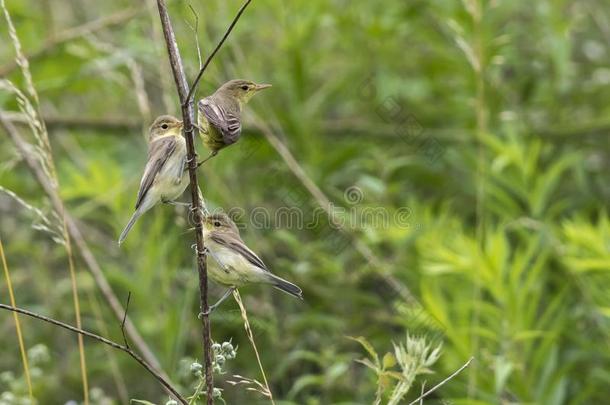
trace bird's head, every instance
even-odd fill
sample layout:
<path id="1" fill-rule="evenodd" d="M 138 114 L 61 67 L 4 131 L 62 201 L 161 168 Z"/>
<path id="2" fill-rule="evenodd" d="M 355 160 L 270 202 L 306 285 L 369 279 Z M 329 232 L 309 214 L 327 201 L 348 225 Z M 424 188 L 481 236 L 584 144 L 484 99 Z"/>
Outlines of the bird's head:
<path id="1" fill-rule="evenodd" d="M 217 90 L 217 94 L 226 95 L 237 99 L 240 105 L 248 102 L 252 96 L 261 90 L 271 87 L 271 84 L 258 84 L 248 80 L 238 79 L 228 81 Z"/>
<path id="2" fill-rule="evenodd" d="M 166 135 L 180 135 L 183 126 L 183 122 L 174 117 L 169 115 L 163 115 L 156 118 L 149 130 L 149 142 L 159 137 Z"/>
<path id="3" fill-rule="evenodd" d="M 224 213 L 215 213 L 206 216 L 203 220 L 203 225 L 206 231 L 211 232 L 211 231 L 228 234 L 235 234 L 239 237 L 239 231 L 236 225 L 230 217 Z"/>

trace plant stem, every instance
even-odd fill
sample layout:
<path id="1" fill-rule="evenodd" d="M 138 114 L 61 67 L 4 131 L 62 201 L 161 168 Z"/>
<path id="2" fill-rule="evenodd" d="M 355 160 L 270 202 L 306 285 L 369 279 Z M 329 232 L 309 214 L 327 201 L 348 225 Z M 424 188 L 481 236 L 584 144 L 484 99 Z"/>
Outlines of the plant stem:
<path id="1" fill-rule="evenodd" d="M 125 346 L 103 337 L 82 329 L 48 317 L 20 308 L 2 304 L 0 304 L 0 309 L 4 309 L 12 312 L 26 315 L 60 327 L 65 329 L 96 340 L 126 353 L 141 365 L 151 374 L 179 401 L 184 405 L 188 405 L 188 401 L 178 393 L 178 391 L 158 372 L 149 364 L 129 348 Z"/>
<path id="2" fill-rule="evenodd" d="M 208 393 L 213 393 L 213 381 L 211 339 L 211 328 L 208 311 L 208 283 L 206 257 L 202 229 L 202 203 L 199 196 L 200 191 L 198 186 L 197 173 L 197 157 L 194 144 L 194 111 L 193 100 L 188 98 L 189 90 L 179 50 L 169 16 L 165 0 L 157 0 L 157 4 L 171 68 L 180 100 L 183 123 L 183 129 L 187 147 L 187 156 L 193 214 L 196 237 L 196 256 L 199 279 L 200 307 L 202 314 L 202 339 L 204 355 L 204 368 L 206 379 L 206 389 Z M 207 395 L 207 401 L 208 405 L 213 405 L 213 395 Z"/>

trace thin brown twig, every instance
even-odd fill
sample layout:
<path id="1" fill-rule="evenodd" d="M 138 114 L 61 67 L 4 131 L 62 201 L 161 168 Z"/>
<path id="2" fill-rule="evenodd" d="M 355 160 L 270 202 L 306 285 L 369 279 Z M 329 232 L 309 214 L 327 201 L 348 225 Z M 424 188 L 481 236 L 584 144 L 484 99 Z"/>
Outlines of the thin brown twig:
<path id="1" fill-rule="evenodd" d="M 30 60 L 37 59 L 47 54 L 60 45 L 88 34 L 113 26 L 120 24 L 132 18 L 143 11 L 139 9 L 129 8 L 99 19 L 85 23 L 85 24 L 67 29 L 52 37 L 48 40 L 38 49 L 24 55 Z M 13 61 L 0 67 L 0 77 L 7 76 L 19 66 Z"/>
<path id="2" fill-rule="evenodd" d="M 250 4 L 251 0 L 246 0 L 243 4 L 234 18 L 232 22 L 215 48 L 210 54 L 203 65 L 200 69 L 191 87 L 191 88 L 182 104 L 191 102 L 200 80 L 209 64 L 226 40 L 241 16 L 249 4 Z"/>
<path id="3" fill-rule="evenodd" d="M 204 367 L 206 383 L 207 403 L 211 405 L 214 403 L 213 394 L 213 378 L 211 340 L 211 327 L 209 318 L 208 295 L 208 279 L 205 246 L 203 241 L 202 210 L 203 205 L 201 200 L 197 177 L 197 156 L 194 144 L 194 110 L 193 101 L 189 99 L 189 88 L 186 78 L 179 50 L 167 8 L 165 0 L 157 0 L 157 4 L 170 64 L 180 101 L 183 123 L 183 132 L 187 146 L 187 153 L 193 215 L 196 235 L 196 254 L 199 279 L 200 305 L 202 316 L 202 338 L 204 357 Z"/>
<path id="4" fill-rule="evenodd" d="M 131 291 L 129 291 L 128 294 L 127 300 L 126 302 L 124 315 L 121 324 L 121 330 L 123 338 L 124 344 L 126 347 L 130 348 L 127 338 L 125 334 L 125 320 L 126 322 L 128 312 L 131 295 Z"/>
<path id="5" fill-rule="evenodd" d="M 73 219 L 66 210 L 65 215 L 67 230 L 93 276 L 105 299 L 110 306 L 117 319 L 122 319 L 124 310 L 83 236 L 74 219 Z M 9 121 L 5 119 L 3 114 L 0 114 L 0 123 L 17 148 L 25 162 L 44 191 L 56 211 L 61 212 L 62 203 L 57 191 L 49 181 L 43 170 L 31 151 L 28 144 L 24 141 L 16 127 Z M 169 379 L 162 369 L 159 362 L 131 321 L 127 319 L 125 323 L 125 329 L 128 335 L 146 361 L 158 370 L 160 374 Z"/>
<path id="6" fill-rule="evenodd" d="M 104 348 L 108 358 L 108 363 L 114 382 L 117 392 L 119 403 L 129 403 L 130 398 L 123 373 L 117 361 L 116 357 L 117 353 L 109 346 L 105 345 Z M 102 336 L 108 336 L 110 333 L 105 319 L 102 314 L 102 309 L 95 291 L 87 288 L 87 295 L 91 309 L 95 317 L 96 325 Z"/>
<path id="7" fill-rule="evenodd" d="M 4 304 L 0 304 L 0 309 L 11 311 L 15 313 L 19 313 L 55 325 L 83 336 L 89 337 L 126 353 L 141 365 L 162 384 L 167 391 L 183 404 L 188 404 L 187 400 L 173 387 L 171 383 L 167 380 L 140 356 L 128 347 L 115 342 L 106 338 L 93 333 L 57 320 L 20 308 L 11 306 Z"/>
<path id="8" fill-rule="evenodd" d="M 199 25 L 199 17 L 197 13 L 191 4 L 189 4 L 189 8 L 193 15 L 195 20 L 194 25 L 195 26 L 191 26 L 188 22 L 186 22 L 189 27 L 190 27 L 194 34 L 197 53 L 198 59 L 198 65 L 200 70 L 202 67 L 202 61 L 200 45 L 199 38 L 199 31 L 198 33 Z"/>

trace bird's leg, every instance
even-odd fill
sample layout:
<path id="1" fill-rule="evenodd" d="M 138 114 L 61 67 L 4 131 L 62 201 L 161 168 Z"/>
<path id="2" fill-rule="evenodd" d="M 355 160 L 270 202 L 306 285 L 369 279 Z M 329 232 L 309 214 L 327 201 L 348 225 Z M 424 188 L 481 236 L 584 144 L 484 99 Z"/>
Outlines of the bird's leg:
<path id="1" fill-rule="evenodd" d="M 200 320 L 203 315 L 208 315 L 215 309 L 225 300 L 226 300 L 231 293 L 237 288 L 235 287 L 230 287 L 225 293 L 214 305 L 210 306 L 207 312 L 202 312 L 197 315 Z M 208 254 L 214 258 L 214 259 L 223 270 L 228 273 L 230 271 L 228 267 L 220 260 L 216 254 L 214 254 L 212 250 L 204 247 L 204 254 Z"/>
<path id="2" fill-rule="evenodd" d="M 208 315 L 219 306 L 222 302 L 226 300 L 236 288 L 237 287 L 230 287 L 224 294 L 216 303 L 209 307 L 207 312 L 200 312 L 198 315 L 199 320 L 200 318 L 201 320 L 202 316 L 206 316 Z"/>
<path id="3" fill-rule="evenodd" d="M 195 207 L 192 203 L 188 203 L 189 208 L 190 212 L 194 214 L 197 211 L 199 211 L 199 214 L 203 217 L 205 217 L 207 212 L 204 206 L 200 205 L 200 207 Z M 200 197 L 201 199 L 201 194 Z"/>
<path id="4" fill-rule="evenodd" d="M 200 162 L 198 162 L 197 167 L 198 168 L 207 161 L 212 158 L 218 154 L 218 151 L 212 151 L 208 157 L 202 161 Z"/>

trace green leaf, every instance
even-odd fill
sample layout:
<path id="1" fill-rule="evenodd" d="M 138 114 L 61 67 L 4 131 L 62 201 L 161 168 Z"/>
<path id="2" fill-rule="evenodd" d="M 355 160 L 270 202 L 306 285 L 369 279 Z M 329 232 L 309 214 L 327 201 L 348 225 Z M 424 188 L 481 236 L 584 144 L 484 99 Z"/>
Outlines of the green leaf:
<path id="1" fill-rule="evenodd" d="M 367 351 L 374 361 L 375 364 L 378 369 L 382 369 L 381 364 L 377 353 L 371 344 L 363 337 L 362 336 L 356 337 L 347 336 L 348 339 L 353 340 L 361 344 L 363 348 Z"/>
<path id="2" fill-rule="evenodd" d="M 386 369 L 391 368 L 396 364 L 396 360 L 393 354 L 389 352 L 385 354 L 383 358 L 383 367 L 384 371 Z"/>

